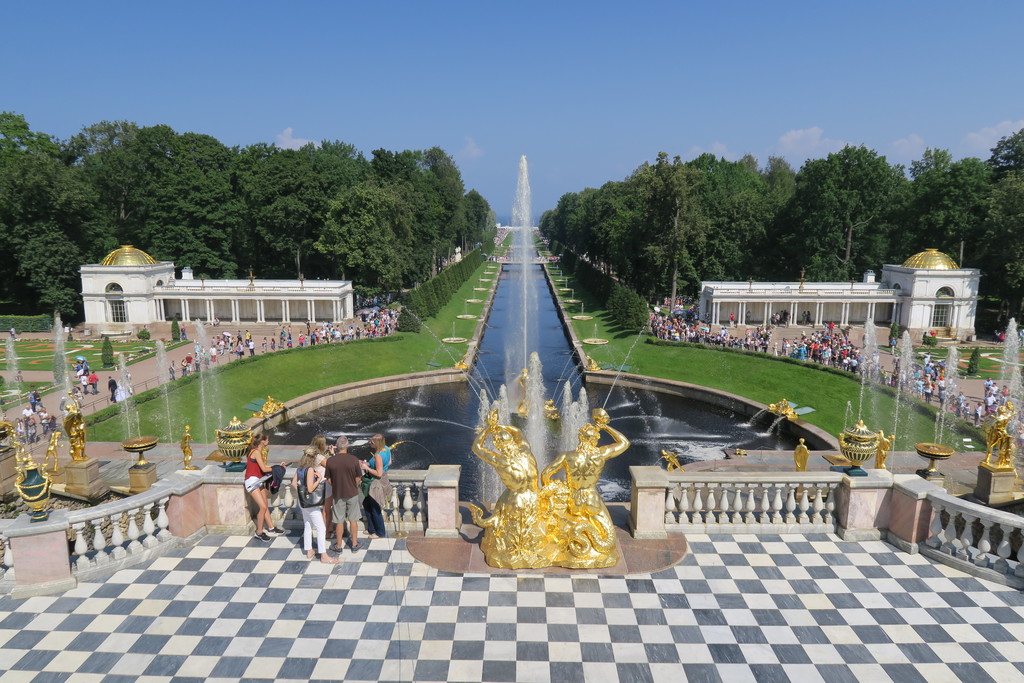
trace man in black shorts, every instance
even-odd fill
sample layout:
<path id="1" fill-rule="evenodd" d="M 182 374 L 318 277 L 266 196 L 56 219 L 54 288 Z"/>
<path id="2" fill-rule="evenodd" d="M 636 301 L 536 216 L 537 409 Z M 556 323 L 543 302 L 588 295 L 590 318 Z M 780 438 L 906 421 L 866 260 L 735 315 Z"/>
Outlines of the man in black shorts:
<path id="1" fill-rule="evenodd" d="M 342 538 L 344 531 L 344 522 L 349 522 L 350 546 L 353 553 L 361 549 L 357 539 L 358 527 L 362 511 L 359 486 L 362 474 L 358 458 L 348 452 L 349 443 L 347 438 L 343 435 L 338 438 L 336 447 L 333 454 L 325 463 L 327 476 L 333 491 L 333 515 L 336 527 L 335 534 L 336 542 L 329 550 L 339 553 L 343 550 L 338 544 Z"/>

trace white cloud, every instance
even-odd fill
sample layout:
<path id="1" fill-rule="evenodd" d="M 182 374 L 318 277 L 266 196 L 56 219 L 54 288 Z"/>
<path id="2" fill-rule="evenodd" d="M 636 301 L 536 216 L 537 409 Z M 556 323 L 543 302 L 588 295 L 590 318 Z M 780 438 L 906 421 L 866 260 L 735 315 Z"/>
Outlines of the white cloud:
<path id="1" fill-rule="evenodd" d="M 717 141 L 710 144 L 707 148 L 700 146 L 695 146 L 691 147 L 687 154 L 689 158 L 695 158 L 705 153 L 710 153 L 716 157 L 720 157 L 730 161 L 734 161 L 739 158 L 737 154 L 733 152 L 723 143 Z"/>
<path id="2" fill-rule="evenodd" d="M 800 164 L 811 158 L 817 158 L 826 156 L 843 148 L 847 143 L 841 140 L 824 137 L 824 132 L 821 127 L 816 126 L 808 128 L 789 131 L 780 137 L 775 146 L 775 151 L 793 162 Z"/>
<path id="3" fill-rule="evenodd" d="M 967 134 L 961 144 L 964 153 L 973 156 L 988 157 L 991 150 L 1001 138 L 1011 135 L 1024 128 L 1024 120 L 1013 121 L 1005 120 L 993 126 L 984 127 L 977 131 Z"/>
<path id="4" fill-rule="evenodd" d="M 906 137 L 893 142 L 889 145 L 893 151 L 893 155 L 899 161 L 910 161 L 920 159 L 926 148 L 925 142 L 923 138 L 916 134 L 911 134 Z"/>
<path id="5" fill-rule="evenodd" d="M 470 159 L 474 159 L 482 157 L 484 155 L 484 151 L 476 142 L 472 137 L 466 136 L 465 139 L 465 143 L 459 153 L 459 158 Z"/>
<path id="6" fill-rule="evenodd" d="M 276 135 L 277 142 L 276 147 L 283 149 L 290 149 L 295 150 L 311 143 L 317 144 L 312 140 L 293 137 L 293 127 L 287 127 L 283 132 Z"/>

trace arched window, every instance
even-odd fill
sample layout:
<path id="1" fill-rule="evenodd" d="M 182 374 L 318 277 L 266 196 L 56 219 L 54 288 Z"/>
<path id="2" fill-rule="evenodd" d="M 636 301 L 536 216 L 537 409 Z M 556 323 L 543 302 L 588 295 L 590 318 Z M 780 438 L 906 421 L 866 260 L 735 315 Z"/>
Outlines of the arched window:
<path id="1" fill-rule="evenodd" d="M 936 298 L 951 298 L 955 297 L 954 291 L 949 287 L 941 287 L 936 293 Z"/>
<path id="2" fill-rule="evenodd" d="M 128 322 L 127 310 L 123 298 L 123 288 L 117 283 L 109 283 L 105 289 L 109 311 L 109 318 L 111 322 L 120 323 L 124 323 Z"/>
<path id="3" fill-rule="evenodd" d="M 164 285 L 164 281 L 162 280 L 157 280 L 155 284 L 155 286 L 160 287 Z"/>

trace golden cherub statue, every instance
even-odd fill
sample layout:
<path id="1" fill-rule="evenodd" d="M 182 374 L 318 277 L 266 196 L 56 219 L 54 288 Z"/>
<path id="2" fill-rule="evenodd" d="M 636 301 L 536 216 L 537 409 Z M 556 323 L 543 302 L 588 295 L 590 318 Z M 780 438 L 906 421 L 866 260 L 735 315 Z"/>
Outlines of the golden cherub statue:
<path id="1" fill-rule="evenodd" d="M 561 416 L 552 399 L 548 399 L 544 406 L 544 413 L 546 418 L 550 420 L 557 420 L 561 418 Z"/>
<path id="2" fill-rule="evenodd" d="M 878 437 L 876 448 L 876 455 L 874 469 L 886 469 L 886 462 L 890 452 L 894 443 L 895 435 L 890 434 L 886 437 L 884 429 L 880 429 L 877 433 Z"/>
<path id="3" fill-rule="evenodd" d="M 805 444 L 805 439 L 800 437 L 799 442 L 794 451 L 794 457 L 795 467 L 797 472 L 806 472 L 810 453 L 808 448 Z"/>
<path id="4" fill-rule="evenodd" d="M 777 403 L 769 404 L 767 408 L 768 412 L 785 418 L 791 421 L 796 421 L 799 417 L 798 415 L 789 403 L 787 399 L 783 398 Z"/>
<path id="5" fill-rule="evenodd" d="M 520 387 L 521 399 L 517 409 L 517 414 L 522 417 L 526 417 L 528 413 L 527 385 L 528 375 L 528 369 L 524 368 L 519 375 L 517 380 Z"/>
<path id="6" fill-rule="evenodd" d="M 985 428 L 987 446 L 986 457 L 982 464 L 990 469 L 1003 470 L 1013 468 L 1013 458 L 1016 448 L 1013 437 L 1008 430 L 1015 414 L 1015 408 L 1010 400 L 1005 405 L 998 408 L 993 418 Z M 992 457 L 998 452 L 998 459 L 993 464 Z"/>
<path id="7" fill-rule="evenodd" d="M 667 461 L 666 470 L 670 472 L 673 471 L 684 471 L 684 467 L 678 462 L 678 454 L 674 452 L 663 449 L 660 451 L 661 455 L 661 459 Z"/>
<path id="8" fill-rule="evenodd" d="M 184 465 L 183 469 L 188 470 L 197 470 L 198 468 L 191 465 L 193 454 L 191 443 L 194 439 L 191 434 L 190 429 L 190 425 L 186 425 L 181 438 L 180 447 L 183 454 L 183 459 Z"/>
<path id="9" fill-rule="evenodd" d="M 57 449 L 61 434 L 59 430 L 55 430 L 51 433 L 44 461 L 44 466 L 50 475 L 57 475 L 60 473 Z M 49 465 L 52 461 L 52 466 Z"/>
<path id="10" fill-rule="evenodd" d="M 600 366 L 597 363 L 591 355 L 586 355 L 586 370 L 592 372 L 601 370 Z"/>
<path id="11" fill-rule="evenodd" d="M 72 394 L 68 394 L 65 409 L 67 413 L 63 422 L 69 443 L 69 454 L 73 462 L 82 462 L 88 460 L 85 450 L 87 431 L 84 419 L 77 401 Z"/>

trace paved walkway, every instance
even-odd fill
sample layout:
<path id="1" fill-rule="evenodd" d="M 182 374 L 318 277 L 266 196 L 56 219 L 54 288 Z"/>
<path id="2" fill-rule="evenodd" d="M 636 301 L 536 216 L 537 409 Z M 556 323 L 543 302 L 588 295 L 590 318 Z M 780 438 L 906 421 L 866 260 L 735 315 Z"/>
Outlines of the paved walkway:
<path id="1" fill-rule="evenodd" d="M 679 565 L 657 573 L 621 577 L 464 574 L 440 572 L 411 558 L 404 539 L 377 540 L 357 555 L 346 550 L 338 566 L 306 562 L 295 536 L 277 538 L 268 546 L 247 537 L 211 537 L 136 569 L 120 571 L 105 582 L 84 584 L 60 596 L 0 600 L 0 669 L 4 680 L 138 680 L 159 681 L 265 679 L 407 681 L 683 681 L 923 681 L 1023 681 L 1024 672 L 1024 594 L 894 550 L 882 542 L 849 543 L 832 536 L 690 536 L 690 554 Z"/>

